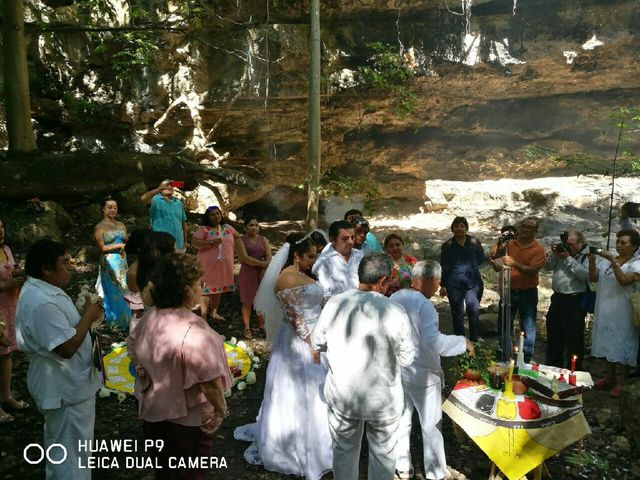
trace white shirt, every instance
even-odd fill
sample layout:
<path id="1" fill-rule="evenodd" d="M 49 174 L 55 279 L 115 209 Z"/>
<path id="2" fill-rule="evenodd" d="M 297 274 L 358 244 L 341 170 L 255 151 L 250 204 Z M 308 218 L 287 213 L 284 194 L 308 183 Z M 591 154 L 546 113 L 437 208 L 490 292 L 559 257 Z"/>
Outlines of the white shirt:
<path id="1" fill-rule="evenodd" d="M 27 376 L 27 381 L 29 392 L 40 409 L 58 409 L 63 403 L 74 404 L 91 398 L 99 388 L 100 384 L 93 365 L 91 339 L 88 333 L 79 349 L 71 358 L 65 359 L 53 351 L 57 347 L 73 337 L 76 333 L 75 328 L 81 317 L 70 297 L 59 288 L 39 279 L 28 277 L 20 292 L 16 313 L 16 332 L 18 348 L 28 354 L 30 360 Z"/>
<path id="2" fill-rule="evenodd" d="M 329 368 L 324 390 L 328 405 L 347 418 L 367 420 L 382 420 L 395 418 L 401 414 L 404 403 L 404 397 L 399 367 L 409 365 L 414 359 L 414 350 L 407 315 L 399 304 L 378 293 L 353 289 L 333 297 L 327 302 L 311 335 L 314 348 L 325 349 Z"/>
<path id="3" fill-rule="evenodd" d="M 439 320 L 437 312 L 433 304 L 420 292 L 410 289 L 402 289 L 389 297 L 403 306 L 409 317 L 412 340 L 416 350 L 416 355 L 412 364 L 402 368 L 402 380 L 415 385 L 428 386 L 443 381 L 443 372 L 440 361 L 440 356 L 453 356 L 463 354 L 466 350 L 466 341 L 464 336 L 446 335 L 439 332 Z"/>
<path id="4" fill-rule="evenodd" d="M 359 284 L 358 271 L 359 264 L 364 254 L 359 250 L 352 248 L 348 262 L 334 249 L 333 244 L 329 243 L 323 250 L 320 255 L 316 260 L 312 269 L 312 273 L 317 276 L 318 280 L 325 290 L 325 296 L 330 297 L 351 289 L 357 288 Z"/>

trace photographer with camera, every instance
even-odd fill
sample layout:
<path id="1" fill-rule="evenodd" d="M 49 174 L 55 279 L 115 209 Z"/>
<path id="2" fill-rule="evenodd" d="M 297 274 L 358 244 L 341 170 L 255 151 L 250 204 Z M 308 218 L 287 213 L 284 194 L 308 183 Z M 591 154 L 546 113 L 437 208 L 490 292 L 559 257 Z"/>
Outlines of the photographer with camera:
<path id="1" fill-rule="evenodd" d="M 587 256 L 585 252 L 586 242 L 583 233 L 579 231 L 573 230 L 560 233 L 560 243 L 552 243 L 546 260 L 545 269 L 553 271 L 551 303 L 546 318 L 547 345 L 546 364 L 562 368 L 568 368 L 572 355 L 577 355 L 577 369 L 582 370 L 581 364 L 584 353 L 584 334 L 586 311 L 581 303 L 587 288 L 588 276 L 588 265 Z"/>
<path id="2" fill-rule="evenodd" d="M 535 217 L 526 217 L 519 225 L 517 239 L 506 242 L 506 251 L 503 256 L 492 260 L 492 265 L 498 271 L 508 266 L 509 282 L 509 301 L 510 317 L 508 326 L 512 331 L 514 318 L 519 313 L 521 330 L 525 332 L 524 351 L 524 361 L 529 363 L 533 355 L 535 342 L 538 295 L 537 285 L 539 281 L 538 272 L 545 265 L 546 257 L 545 249 L 536 239 L 539 224 L 539 220 Z M 502 313 L 503 301 L 501 299 L 501 307 L 498 322 L 498 329 L 503 358 L 507 358 L 511 356 L 513 345 L 509 344 L 503 332 L 508 331 L 505 319 Z"/>

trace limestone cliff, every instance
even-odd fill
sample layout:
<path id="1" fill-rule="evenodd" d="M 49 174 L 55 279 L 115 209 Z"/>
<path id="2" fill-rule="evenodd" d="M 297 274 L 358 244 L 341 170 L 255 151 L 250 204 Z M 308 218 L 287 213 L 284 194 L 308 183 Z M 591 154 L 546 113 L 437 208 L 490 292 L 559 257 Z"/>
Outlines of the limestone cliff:
<path id="1" fill-rule="evenodd" d="M 575 174 L 589 169 L 578 161 L 569 167 L 557 159 L 570 158 L 596 163 L 609 161 L 615 149 L 616 135 L 608 116 L 617 106 L 640 105 L 640 3 L 636 0 L 427 0 L 361 0 L 348 2 L 329 0 L 321 2 L 323 50 L 323 75 L 327 80 L 322 109 L 323 169 L 359 181 L 351 193 L 360 197 L 422 201 L 428 179 L 469 180 Z M 39 146 L 46 151 L 88 150 L 130 150 L 165 153 L 189 149 L 197 156 L 225 167 L 244 169 L 260 181 L 258 190 L 219 187 L 219 193 L 231 208 L 241 207 L 276 189 L 275 199 L 304 182 L 306 171 L 306 90 L 308 18 L 307 3 L 290 0 L 209 1 L 204 15 L 181 31 L 153 30 L 150 34 L 156 47 L 150 61 L 117 78 L 113 60 L 121 45 L 98 34 L 72 28 L 43 31 L 36 25 L 73 25 L 80 7 L 71 1 L 48 1 L 32 11 L 30 37 L 31 92 Z M 393 111 L 394 97 L 374 90 L 357 97 L 350 88 L 337 88 L 335 79 L 349 80 L 349 73 L 367 61 L 367 43 L 375 41 L 395 45 L 415 75 L 408 86 L 417 96 L 414 110 L 402 118 Z M 166 2 L 157 2 L 153 21 L 168 24 L 183 13 Z M 114 1 L 110 25 L 130 25 L 132 16 L 127 3 Z"/>

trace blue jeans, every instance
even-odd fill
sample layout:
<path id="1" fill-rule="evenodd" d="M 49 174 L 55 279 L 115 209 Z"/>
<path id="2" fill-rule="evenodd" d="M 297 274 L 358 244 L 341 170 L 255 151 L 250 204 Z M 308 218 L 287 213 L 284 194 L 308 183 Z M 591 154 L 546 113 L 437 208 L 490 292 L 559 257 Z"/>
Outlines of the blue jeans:
<path id="1" fill-rule="evenodd" d="M 513 323 L 517 313 L 519 313 L 520 324 L 521 330 L 525 332 L 524 349 L 524 360 L 528 363 L 533 355 L 536 333 L 536 326 L 538 295 L 537 287 L 532 289 L 517 291 L 511 289 L 511 317 L 509 327 L 513 332 Z M 502 349 L 504 359 L 510 358 L 514 345 L 518 345 L 517 339 L 512 337 L 512 345 L 506 345 L 506 339 L 502 339 L 502 300 L 500 303 L 500 312 L 498 318 L 498 334 L 500 338 L 500 345 Z"/>
<path id="2" fill-rule="evenodd" d="M 471 288 L 467 288 L 464 284 L 458 287 L 454 286 L 447 287 L 447 295 L 449 300 L 452 316 L 453 327 L 455 335 L 465 335 L 464 317 L 465 305 L 469 323 L 469 339 L 474 342 L 478 340 L 479 334 L 479 317 L 480 301 L 483 291 L 483 285 L 481 283 Z"/>

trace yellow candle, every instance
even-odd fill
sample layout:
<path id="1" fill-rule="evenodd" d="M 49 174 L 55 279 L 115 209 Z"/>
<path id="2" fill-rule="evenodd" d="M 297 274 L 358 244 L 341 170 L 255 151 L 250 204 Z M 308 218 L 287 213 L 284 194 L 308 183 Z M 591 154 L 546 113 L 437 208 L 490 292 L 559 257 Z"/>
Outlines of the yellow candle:
<path id="1" fill-rule="evenodd" d="M 512 399 L 514 398 L 512 377 L 514 368 L 514 361 L 515 360 L 511 359 L 509 367 L 508 375 L 507 380 L 505 383 L 505 389 L 503 393 L 503 397 L 508 399 Z"/>

